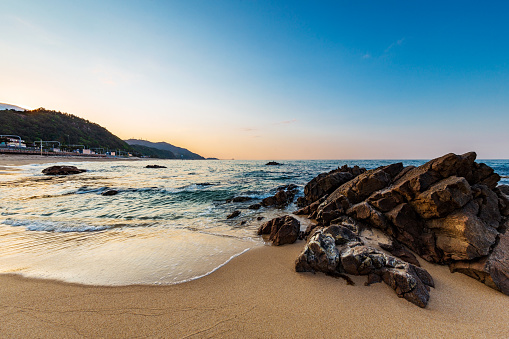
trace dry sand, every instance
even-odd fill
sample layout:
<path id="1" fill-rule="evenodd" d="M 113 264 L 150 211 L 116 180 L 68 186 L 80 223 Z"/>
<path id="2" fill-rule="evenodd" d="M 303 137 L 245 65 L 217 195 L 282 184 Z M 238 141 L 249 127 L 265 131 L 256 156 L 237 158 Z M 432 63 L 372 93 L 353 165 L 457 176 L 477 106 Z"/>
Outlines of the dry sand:
<path id="1" fill-rule="evenodd" d="M 343 281 L 322 274 L 296 273 L 292 264 L 305 243 L 299 243 L 278 247 L 266 246 L 254 249 L 235 259 L 207 277 L 179 285 L 165 286 L 100 287 L 75 285 L 49 281 L 27 279 L 17 276 L 0 276 L 0 332 L 2 337 L 52 337 L 172 337 L 176 338 L 199 337 L 256 337 L 312 337 L 393 338 L 397 337 L 442 338 L 488 337 L 505 338 L 509 337 L 509 298 L 462 274 L 450 274 L 447 268 L 425 263 L 425 267 L 435 279 L 436 288 L 432 290 L 430 303 L 426 309 L 422 309 L 400 298 L 387 286 L 382 283 L 367 287 L 363 285 L 366 277 L 354 277 L 355 286 L 349 286 Z"/>
<path id="2" fill-rule="evenodd" d="M 435 280 L 436 288 L 431 291 L 431 299 L 427 309 L 422 309 L 400 298 L 384 283 L 364 286 L 365 277 L 353 277 L 356 285 L 351 287 L 343 281 L 321 274 L 295 273 L 294 261 L 304 245 L 303 241 L 280 247 L 265 246 L 254 249 L 236 258 L 209 276 L 183 284 L 170 286 L 146 286 L 104 287 L 75 285 L 52 281 L 28 279 L 13 275 L 0 275 L 0 338 L 10 338 L 137 337 L 229 337 L 233 338 L 246 337 L 303 337 L 393 338 L 397 337 L 442 338 L 488 337 L 497 338 L 509 338 L 509 297 L 459 273 L 451 274 L 447 267 L 432 265 L 421 261 Z M 67 161 L 90 161 L 90 159 L 68 159 L 30 156 L 0 155 L 0 166 Z"/>

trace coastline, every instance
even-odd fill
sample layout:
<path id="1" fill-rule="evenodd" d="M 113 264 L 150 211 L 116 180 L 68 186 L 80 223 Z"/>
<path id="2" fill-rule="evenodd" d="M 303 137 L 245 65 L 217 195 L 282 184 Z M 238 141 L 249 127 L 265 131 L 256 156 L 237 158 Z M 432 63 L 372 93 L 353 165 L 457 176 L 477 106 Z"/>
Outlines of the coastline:
<path id="1" fill-rule="evenodd" d="M 103 158 L 80 156 L 56 156 L 34 155 L 12 154 L 0 154 L 0 167 L 5 166 L 19 166 L 33 164 L 58 163 L 59 162 L 90 162 L 123 161 L 133 161 L 146 160 L 139 158 Z M 4 170 L 6 169 L 2 168 Z"/>
<path id="2" fill-rule="evenodd" d="M 459 338 L 470 337 L 506 337 L 509 332 L 509 325 L 505 320 L 509 314 L 509 297 L 463 274 L 449 272 L 448 266 L 438 266 L 420 260 L 423 267 L 433 276 L 436 286 L 431 292 L 431 298 L 427 307 L 422 309 L 395 295 L 393 291 L 383 283 L 365 286 L 366 277 L 351 277 L 356 285 L 350 287 L 345 281 L 320 274 L 296 273 L 294 267 L 295 260 L 304 247 L 305 242 L 299 241 L 293 245 L 257 247 L 237 256 L 210 274 L 198 279 L 175 285 L 92 286 L 29 278 L 11 274 L 0 276 L 0 333 L 7 338 L 30 337 L 146 337 L 150 336 L 178 338 L 193 337 L 332 337 L 337 336 L 353 338 L 410 337 L 428 338 L 437 337 Z M 91 159 L 79 157 L 59 158 L 34 156 L 0 155 L 0 170 L 9 170 L 8 166 L 15 166 L 38 163 L 89 161 L 128 161 L 140 159 Z"/>
<path id="3" fill-rule="evenodd" d="M 280 247 L 264 246 L 250 250 L 208 276 L 178 285 L 106 287 L 77 285 L 53 281 L 29 279 L 14 275 L 0 275 L 0 298 L 2 319 L 0 330 L 4 337 L 119 337 L 150 336 L 180 338 L 191 337 L 329 337 L 333 336 L 373 338 L 402 336 L 426 338 L 437 337 L 459 338 L 470 337 L 505 337 L 509 332 L 509 325 L 505 320 L 509 314 L 509 298 L 502 294 L 462 274 L 450 274 L 447 267 L 422 263 L 435 279 L 436 287 L 431 293 L 431 300 L 427 308 L 421 309 L 403 299 L 395 297 L 393 291 L 383 283 L 364 287 L 365 277 L 352 277 L 356 286 L 347 285 L 345 281 L 320 274 L 295 273 L 293 263 L 305 242 Z"/>

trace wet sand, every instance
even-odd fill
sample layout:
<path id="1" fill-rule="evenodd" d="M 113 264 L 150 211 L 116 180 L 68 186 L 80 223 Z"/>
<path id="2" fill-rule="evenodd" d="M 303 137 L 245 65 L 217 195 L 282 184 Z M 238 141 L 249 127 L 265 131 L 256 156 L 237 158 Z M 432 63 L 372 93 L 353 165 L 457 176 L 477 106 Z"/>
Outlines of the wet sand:
<path id="1" fill-rule="evenodd" d="M 505 338 L 509 335 L 509 297 L 502 294 L 462 274 L 450 274 L 447 267 L 423 263 L 435 280 L 436 288 L 431 291 L 431 299 L 427 308 L 422 309 L 400 298 L 384 283 L 364 286 L 365 277 L 352 277 L 357 285 L 351 287 L 342 280 L 320 274 L 296 273 L 293 268 L 294 260 L 304 246 L 304 242 L 279 247 L 265 246 L 254 249 L 235 259 L 209 276 L 183 284 L 168 286 L 143 286 L 105 287 L 74 285 L 51 281 L 27 279 L 12 275 L 0 275 L 0 332 L 4 338 L 19 337 L 143 337 L 197 338 L 208 337 L 275 337 L 315 337 L 392 338 L 396 337 L 445 338 L 484 337 Z"/>

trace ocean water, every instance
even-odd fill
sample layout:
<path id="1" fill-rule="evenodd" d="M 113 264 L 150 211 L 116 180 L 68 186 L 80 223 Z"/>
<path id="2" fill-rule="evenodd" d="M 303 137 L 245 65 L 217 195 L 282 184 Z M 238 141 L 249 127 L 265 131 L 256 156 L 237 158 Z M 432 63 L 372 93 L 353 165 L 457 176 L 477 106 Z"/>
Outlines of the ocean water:
<path id="1" fill-rule="evenodd" d="M 157 284 L 173 284 L 195 279 L 210 273 L 226 263 L 232 258 L 252 248 L 265 245 L 263 239 L 255 234 L 259 225 L 271 218 L 293 212 L 297 206 L 291 205 L 285 210 L 266 208 L 251 210 L 246 207 L 274 194 L 279 185 L 298 184 L 301 196 L 304 185 L 319 173 L 326 172 L 345 164 L 356 165 L 370 169 L 396 162 L 396 160 L 302 161 L 283 161 L 283 166 L 265 166 L 266 161 L 194 161 L 158 160 L 154 161 L 130 161 L 59 163 L 87 169 L 86 173 L 69 176 L 45 176 L 40 172 L 51 164 L 40 164 L 12 167 L 0 171 L 0 273 L 15 273 L 30 277 L 53 279 L 76 283 L 104 285 Z M 509 160 L 486 160 L 502 177 L 501 183 L 509 184 Z M 238 196 L 251 197 L 251 201 L 236 203 L 225 201 Z M 426 160 L 403 160 L 404 165 L 422 165 Z M 242 212 L 239 217 L 229 220 L 225 217 L 236 209 Z M 118 195 L 104 197 L 101 193 L 110 189 L 118 190 Z M 168 166 L 161 169 L 145 169 L 147 163 Z M 300 217 L 304 229 L 308 221 Z"/>

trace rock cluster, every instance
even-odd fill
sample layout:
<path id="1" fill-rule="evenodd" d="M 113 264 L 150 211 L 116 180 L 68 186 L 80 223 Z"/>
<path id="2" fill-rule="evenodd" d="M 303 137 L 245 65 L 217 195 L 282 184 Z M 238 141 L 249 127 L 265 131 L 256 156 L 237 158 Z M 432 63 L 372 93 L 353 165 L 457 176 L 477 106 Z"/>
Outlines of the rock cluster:
<path id="1" fill-rule="evenodd" d="M 262 200 L 260 204 L 265 207 L 274 206 L 278 208 L 283 208 L 287 206 L 294 200 L 295 196 L 298 192 L 298 187 L 293 184 L 278 187 L 275 195 L 266 198 Z"/>
<path id="2" fill-rule="evenodd" d="M 374 248 L 364 245 L 356 232 L 342 225 L 334 225 L 316 231 L 309 239 L 304 250 L 296 260 L 295 268 L 297 272 L 311 272 L 320 271 L 332 275 L 344 273 L 355 275 L 367 275 L 369 284 L 383 281 L 393 289 L 398 295 L 421 307 L 425 307 L 428 303 L 430 287 L 434 287 L 434 282 L 428 272 L 421 268 L 386 254 Z"/>
<path id="3" fill-rule="evenodd" d="M 320 227 L 339 224 L 347 217 L 371 227 L 379 229 L 430 262 L 449 265 L 451 270 L 467 274 L 504 293 L 509 295 L 509 232 L 507 234 L 509 210 L 509 187 L 497 186 L 500 177 L 487 165 L 475 162 L 476 154 L 472 152 L 461 155 L 448 154 L 417 167 L 410 166 L 406 167 L 399 163 L 367 171 L 335 171 L 318 176 L 306 186 L 304 198 L 307 205 L 298 212 L 316 219 Z"/>
<path id="4" fill-rule="evenodd" d="M 73 166 L 52 166 L 43 170 L 42 173 L 46 175 L 66 175 L 77 174 L 82 173 L 87 171 L 84 169 L 78 169 L 77 167 Z"/>

